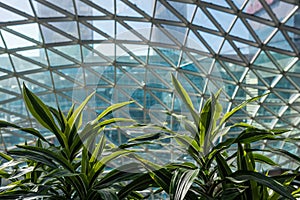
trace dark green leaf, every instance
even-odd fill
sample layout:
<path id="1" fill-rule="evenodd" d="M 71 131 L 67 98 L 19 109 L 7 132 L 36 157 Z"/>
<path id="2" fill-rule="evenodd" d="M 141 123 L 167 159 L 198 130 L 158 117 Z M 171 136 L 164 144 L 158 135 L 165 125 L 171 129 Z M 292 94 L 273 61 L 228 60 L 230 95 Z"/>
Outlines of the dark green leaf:
<path id="1" fill-rule="evenodd" d="M 290 193 L 285 186 L 274 180 L 273 178 L 269 177 L 266 176 L 257 172 L 245 171 L 238 171 L 229 176 L 231 177 L 238 181 L 254 181 L 261 184 L 266 186 L 278 193 L 284 197 L 288 199 L 294 200 L 295 199 Z"/>

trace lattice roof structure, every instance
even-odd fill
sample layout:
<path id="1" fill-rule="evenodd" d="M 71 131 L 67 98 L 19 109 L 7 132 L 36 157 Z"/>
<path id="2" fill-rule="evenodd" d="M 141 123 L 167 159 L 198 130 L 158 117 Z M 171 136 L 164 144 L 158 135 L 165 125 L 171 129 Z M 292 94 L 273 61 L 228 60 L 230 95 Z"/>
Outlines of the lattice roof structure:
<path id="1" fill-rule="evenodd" d="M 89 113 L 96 114 L 112 103 L 134 99 L 136 102 L 128 108 L 116 114 L 135 119 L 139 121 L 156 123 L 167 121 L 173 127 L 173 122 L 163 114 L 166 110 L 184 113 L 185 110 L 174 95 L 174 89 L 170 81 L 170 74 L 174 73 L 190 93 L 195 104 L 200 108 L 211 93 L 222 87 L 222 101 L 224 113 L 247 98 L 270 92 L 269 96 L 262 97 L 258 103 L 248 106 L 232 118 L 232 122 L 242 121 L 268 128 L 281 127 L 291 129 L 293 134 L 298 134 L 300 126 L 300 64 L 299 60 L 300 40 L 300 18 L 299 1 L 294 0 L 114 0 L 21 0 L 0 0 L 0 118 L 26 126 L 39 127 L 28 113 L 22 99 L 21 90 L 23 82 L 50 106 L 60 106 L 64 111 L 74 103 L 82 101 L 85 96 L 96 90 L 96 94 L 88 109 Z M 4 148 L 31 138 L 27 135 L 8 130 L 2 132 L 1 142 Z M 110 136 L 114 142 L 120 143 L 131 134 L 119 130 Z M 282 148 L 298 151 L 298 149 L 281 142 Z"/>

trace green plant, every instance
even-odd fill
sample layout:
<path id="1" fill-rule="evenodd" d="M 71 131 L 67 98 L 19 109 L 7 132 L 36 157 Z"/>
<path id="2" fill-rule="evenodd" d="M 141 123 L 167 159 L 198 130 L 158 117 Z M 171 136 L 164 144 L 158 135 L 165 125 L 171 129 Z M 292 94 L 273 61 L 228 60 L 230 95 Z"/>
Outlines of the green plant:
<path id="1" fill-rule="evenodd" d="M 3 162 L 0 168 L 0 174 L 1 178 L 7 180 L 8 184 L 1 188 L 0 199 L 16 199 L 20 197 L 26 197 L 50 199 L 117 199 L 117 190 L 120 186 L 120 183 L 135 176 L 124 172 L 118 168 L 113 170 L 109 173 L 105 173 L 104 171 L 108 162 L 118 157 L 130 154 L 130 150 L 119 149 L 115 146 L 111 144 L 107 145 L 104 134 L 101 133 L 107 125 L 117 122 L 131 122 L 132 120 L 121 118 L 105 118 L 113 111 L 127 105 L 132 102 L 119 103 L 108 107 L 94 120 L 89 122 L 84 126 L 82 124 L 82 113 L 86 105 L 91 98 L 93 94 L 89 95 L 77 108 L 73 105 L 66 116 L 59 108 L 55 109 L 47 106 L 34 94 L 23 85 L 23 95 L 26 106 L 32 115 L 40 124 L 51 132 L 57 141 L 53 143 L 49 141 L 37 130 L 33 128 L 23 128 L 15 124 L 3 121 L 0 121 L 0 128 L 14 128 L 31 134 L 37 138 L 35 145 L 23 144 L 25 145 L 17 145 L 17 148 L 9 151 L 8 154 L 0 153 Z M 129 167 L 129 165 L 120 167 Z"/>
<path id="2" fill-rule="evenodd" d="M 221 116 L 222 107 L 218 100 L 221 91 L 207 100 L 200 112 L 196 111 L 192 102 L 188 94 L 180 83 L 173 75 L 172 81 L 176 91 L 192 116 L 192 121 L 185 116 L 171 113 L 178 121 L 182 123 L 186 131 L 190 134 L 181 134 L 167 128 L 154 125 L 154 127 L 160 128 L 161 132 L 153 134 L 145 135 L 131 139 L 125 148 L 144 144 L 155 143 L 166 138 L 174 138 L 177 143 L 181 147 L 182 151 L 188 155 L 192 161 L 188 161 L 183 163 L 171 163 L 164 166 L 160 166 L 143 159 L 136 155 L 135 158 L 140 161 L 149 172 L 143 175 L 143 177 L 133 181 L 121 190 L 118 194 L 121 198 L 125 197 L 133 191 L 144 189 L 148 187 L 154 187 L 159 192 L 163 190 L 174 200 L 191 199 L 203 199 L 207 200 L 212 199 L 240 199 L 244 200 L 249 199 L 255 200 L 260 199 L 277 199 L 281 198 L 290 199 L 294 199 L 291 193 L 295 189 L 289 185 L 297 175 L 293 174 L 288 174 L 276 177 L 270 177 L 256 169 L 256 165 L 259 161 L 270 166 L 277 165 L 272 160 L 262 154 L 257 153 L 257 150 L 251 148 L 251 144 L 259 141 L 271 139 L 277 139 L 286 130 L 267 130 L 258 128 L 245 123 L 238 123 L 227 127 L 226 124 L 230 117 L 249 103 L 258 100 L 260 96 L 247 100 L 230 111 Z M 228 133 L 234 126 L 244 129 L 237 137 L 228 138 L 221 142 L 216 143 L 220 136 Z M 143 180 L 144 187 L 141 187 L 138 183 Z"/>

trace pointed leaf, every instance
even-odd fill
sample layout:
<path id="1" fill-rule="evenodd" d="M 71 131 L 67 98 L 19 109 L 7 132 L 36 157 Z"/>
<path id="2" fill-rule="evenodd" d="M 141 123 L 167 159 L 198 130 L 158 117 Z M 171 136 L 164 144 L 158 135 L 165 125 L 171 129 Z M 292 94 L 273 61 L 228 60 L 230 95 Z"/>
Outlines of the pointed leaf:
<path id="1" fill-rule="evenodd" d="M 82 112 L 88 102 L 95 93 L 94 91 L 92 94 L 91 94 L 87 97 L 86 98 L 71 115 L 68 119 L 68 123 L 71 130 L 72 130 L 74 125 L 76 125 L 78 130 L 81 126 L 81 122 Z"/>
<path id="2" fill-rule="evenodd" d="M 97 123 L 99 121 L 108 114 L 115 110 L 119 109 L 125 106 L 134 102 L 135 101 L 130 101 L 126 102 L 123 102 L 114 104 L 106 108 L 93 122 L 93 123 Z"/>
<path id="3" fill-rule="evenodd" d="M 182 200 L 186 197 L 185 196 L 193 183 L 199 172 L 199 169 L 193 170 L 187 170 L 179 169 L 175 171 L 175 173 L 172 178 L 170 186 L 170 191 L 169 193 L 172 200 Z"/>
<path id="4" fill-rule="evenodd" d="M 189 111 L 191 114 L 195 123 L 195 124 L 199 124 L 199 114 L 196 112 L 192 102 L 188 94 L 181 84 L 172 73 L 172 80 L 173 86 L 174 86 L 176 91 L 179 95 L 182 100 L 189 110 Z"/>
<path id="5" fill-rule="evenodd" d="M 290 193 L 285 186 L 274 180 L 273 178 L 269 177 L 266 176 L 257 172 L 243 171 L 237 171 L 231 175 L 231 177 L 238 181 L 247 181 L 251 180 L 266 186 L 278 193 L 284 197 L 291 200 L 295 200 L 295 199 Z"/>
<path id="6" fill-rule="evenodd" d="M 67 142 L 65 137 L 64 139 L 64 136 L 58 128 L 53 118 L 49 109 L 48 108 L 38 97 L 28 90 L 24 83 L 23 86 L 23 97 L 26 105 L 28 109 L 38 122 L 46 128 L 56 135 L 57 138 L 61 145 L 65 146 L 66 142 Z"/>

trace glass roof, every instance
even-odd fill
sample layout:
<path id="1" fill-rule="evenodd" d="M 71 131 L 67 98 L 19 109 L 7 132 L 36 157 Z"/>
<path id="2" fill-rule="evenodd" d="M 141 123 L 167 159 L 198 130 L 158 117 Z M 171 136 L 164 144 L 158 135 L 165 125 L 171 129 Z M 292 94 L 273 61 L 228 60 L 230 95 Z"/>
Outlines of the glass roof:
<path id="1" fill-rule="evenodd" d="M 298 0 L 167 0 L 76 0 L 70 1 L 50 0 L 0 0 L 0 118 L 27 126 L 39 126 L 30 116 L 23 103 L 20 89 L 23 82 L 50 106 L 59 106 L 64 110 L 68 109 L 72 103 L 78 103 L 94 90 L 98 91 L 88 109 L 89 115 L 95 115 L 112 103 L 135 99 L 135 103 L 125 109 L 113 114 L 117 116 L 129 117 L 142 122 L 161 123 L 167 121 L 170 127 L 177 126 L 173 121 L 164 115 L 165 110 L 185 113 L 172 87 L 170 74 L 174 73 L 191 95 L 193 102 L 201 108 L 203 101 L 220 88 L 223 89 L 221 101 L 225 112 L 248 98 L 268 92 L 272 93 L 255 104 L 248 106 L 232 118 L 232 122 L 242 121 L 267 128 L 282 127 L 290 129 L 295 133 L 299 132 L 300 124 L 300 64 L 299 60 L 300 40 L 300 13 Z M 30 139 L 26 134 L 8 130 L 2 133 L 1 142 L 2 148 Z M 132 133 L 117 129 L 115 134 L 111 134 L 111 138 L 116 144 L 125 141 Z"/>

